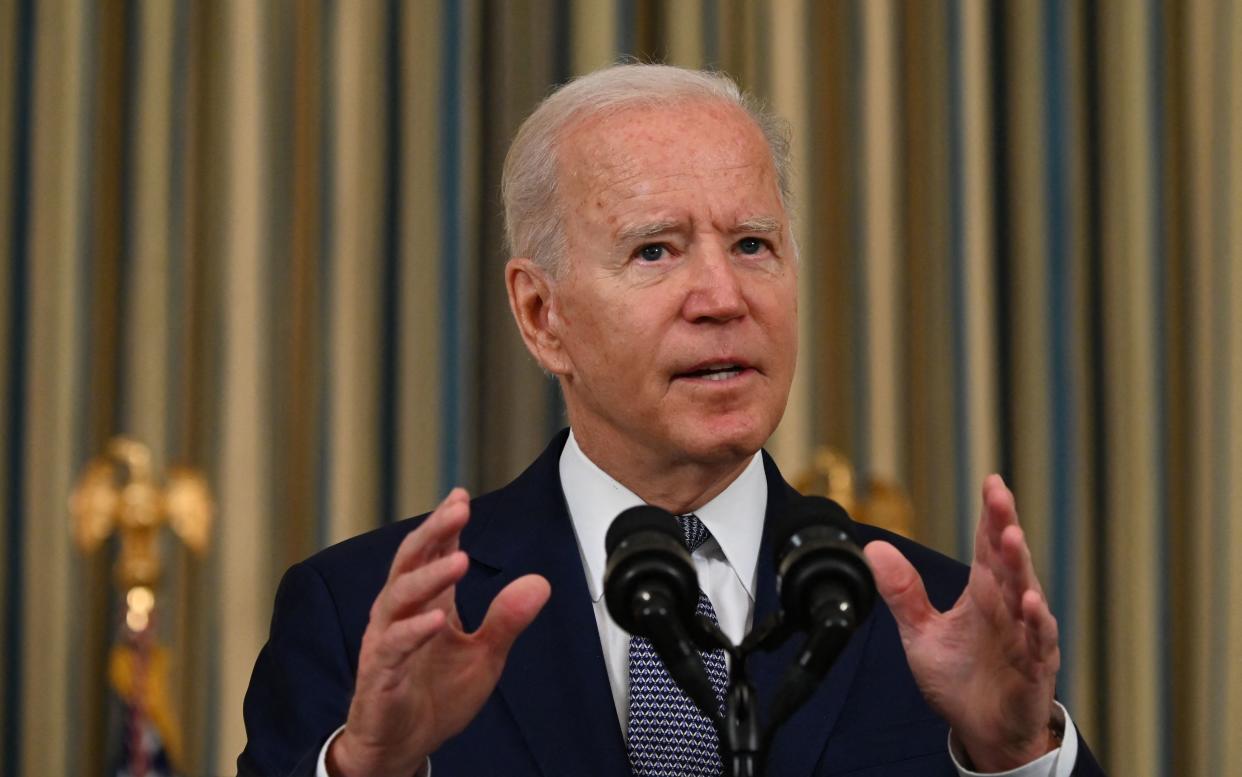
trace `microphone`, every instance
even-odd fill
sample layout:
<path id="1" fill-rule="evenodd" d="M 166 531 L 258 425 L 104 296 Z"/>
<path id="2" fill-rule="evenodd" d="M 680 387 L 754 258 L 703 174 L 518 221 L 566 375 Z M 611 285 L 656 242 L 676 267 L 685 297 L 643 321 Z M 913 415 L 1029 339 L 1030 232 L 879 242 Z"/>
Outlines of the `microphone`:
<path id="1" fill-rule="evenodd" d="M 778 591 L 788 626 L 807 632 L 808 636 L 794 662 L 787 671 L 775 697 L 768 731 L 773 731 L 810 697 L 844 647 L 851 633 L 869 615 L 876 593 L 873 575 L 852 534 L 848 515 L 838 503 L 821 497 L 796 497 L 784 519 L 776 525 L 774 533 Z"/>
<path id="2" fill-rule="evenodd" d="M 696 611 L 699 594 L 697 576 L 676 520 L 671 513 L 650 505 L 642 505 L 621 512 L 608 529 L 605 540 L 607 559 L 604 582 L 606 604 L 613 620 L 632 635 L 648 638 L 675 681 L 703 713 L 715 723 L 720 717 L 716 697 L 691 633 L 697 631 Z"/>
<path id="3" fill-rule="evenodd" d="M 795 498 L 785 519 L 777 525 L 774 540 L 778 587 L 782 605 L 793 626 L 806 631 L 837 622 L 852 630 L 867 616 L 875 599 L 875 583 L 869 566 L 852 536 L 848 514 L 838 503 L 822 497 L 804 496 Z"/>

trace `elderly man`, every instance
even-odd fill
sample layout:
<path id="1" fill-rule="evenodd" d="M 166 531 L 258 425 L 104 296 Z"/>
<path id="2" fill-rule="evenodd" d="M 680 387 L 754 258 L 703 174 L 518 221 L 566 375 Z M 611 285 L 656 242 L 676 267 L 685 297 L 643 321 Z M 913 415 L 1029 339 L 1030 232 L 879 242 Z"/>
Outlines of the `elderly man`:
<path id="1" fill-rule="evenodd" d="M 682 517 L 705 596 L 699 603 L 735 641 L 777 605 L 767 527 L 793 493 L 761 449 L 782 416 L 795 366 L 798 263 L 787 212 L 787 148 L 778 124 L 748 103 L 724 76 L 660 66 L 610 67 L 573 82 L 544 101 L 518 132 L 506 162 L 503 191 L 512 258 L 505 274 L 511 308 L 527 348 L 563 388 L 570 425 L 528 470 L 505 488 L 472 500 L 457 488 L 428 516 L 382 528 L 324 551 L 288 571 L 277 596 L 270 639 L 258 659 L 244 709 L 250 740 L 238 763 L 242 774 L 415 775 L 721 775 L 715 732 L 672 684 L 644 638 L 632 638 L 609 620 L 603 602 L 604 532 L 620 510 L 645 502 Z M 1010 491 L 996 475 L 985 481 L 973 565 L 968 569 L 917 545 L 859 524 L 882 599 L 819 689 L 774 737 L 767 764 L 770 775 L 944 775 L 1001 772 L 1042 777 L 1100 772 L 1053 696 L 1059 660 L 1057 626 L 1034 575 Z M 789 650 L 755 660 L 753 671 L 762 702 L 769 701 Z M 724 658 L 707 656 L 719 693 Z"/>

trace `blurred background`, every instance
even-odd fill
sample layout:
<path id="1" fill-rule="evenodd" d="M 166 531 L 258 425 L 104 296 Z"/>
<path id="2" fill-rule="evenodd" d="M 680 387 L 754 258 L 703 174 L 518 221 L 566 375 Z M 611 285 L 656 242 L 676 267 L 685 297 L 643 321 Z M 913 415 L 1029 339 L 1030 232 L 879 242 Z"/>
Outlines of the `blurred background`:
<path id="1" fill-rule="evenodd" d="M 559 395 L 520 346 L 505 302 L 498 180 L 504 151 L 521 118 L 556 84 L 622 57 L 726 70 L 792 124 L 797 228 L 801 249 L 801 358 L 788 413 L 769 447 L 788 476 L 811 472 L 824 445 L 847 457 L 860 483 L 900 488 L 913 501 L 912 533 L 935 548 L 967 560 L 983 475 L 998 470 L 1012 483 L 1062 635 L 1061 695 L 1105 766 L 1118 775 L 1231 774 L 1242 757 L 1242 412 L 1242 194 L 1242 5 L 1234 1 L 718 0 L 0 0 L 0 776 L 103 775 L 125 739 L 110 653 L 128 613 L 113 571 L 121 531 L 85 554 L 72 538 L 68 496 L 87 463 L 121 432 L 150 447 L 154 481 L 181 464 L 203 473 L 216 507 L 201 557 L 164 531 L 155 635 L 169 664 L 162 703 L 182 774 L 229 774 L 244 740 L 241 702 L 283 569 L 329 543 L 427 509 L 454 484 L 490 490 L 517 474 L 564 422 Z"/>

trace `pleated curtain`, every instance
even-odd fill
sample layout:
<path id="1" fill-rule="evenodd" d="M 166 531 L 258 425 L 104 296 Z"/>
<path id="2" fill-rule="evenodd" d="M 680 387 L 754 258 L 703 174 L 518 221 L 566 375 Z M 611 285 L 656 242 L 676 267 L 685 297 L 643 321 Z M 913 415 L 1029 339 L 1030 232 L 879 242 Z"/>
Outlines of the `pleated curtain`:
<path id="1" fill-rule="evenodd" d="M 0 0 L 0 776 L 98 775 L 113 744 L 105 661 L 120 616 L 108 553 L 85 558 L 71 544 L 66 501 L 77 472 L 119 432 L 149 444 L 160 468 L 183 463 L 205 471 L 219 507 L 210 554 L 200 561 L 167 540 L 159 626 L 172 655 L 186 774 L 228 774 L 243 743 L 241 702 L 283 569 L 332 542 L 428 509 L 455 483 L 481 492 L 513 478 L 565 421 L 558 390 L 525 353 L 506 307 L 498 183 L 504 152 L 519 122 L 555 84 L 621 58 L 726 70 L 789 121 L 794 139 L 794 208 L 800 249 L 800 359 L 788 411 L 769 448 L 788 475 L 806 471 L 820 445 L 845 452 L 863 478 L 893 481 L 911 494 L 924 543 L 968 559 L 983 475 L 998 470 L 1010 481 L 1062 635 L 1061 695 L 1110 772 L 1139 777 L 1233 773 L 1242 752 L 1242 342 L 1242 34 L 1242 6 L 1235 0 L 1018 1 L 772 0 Z"/>

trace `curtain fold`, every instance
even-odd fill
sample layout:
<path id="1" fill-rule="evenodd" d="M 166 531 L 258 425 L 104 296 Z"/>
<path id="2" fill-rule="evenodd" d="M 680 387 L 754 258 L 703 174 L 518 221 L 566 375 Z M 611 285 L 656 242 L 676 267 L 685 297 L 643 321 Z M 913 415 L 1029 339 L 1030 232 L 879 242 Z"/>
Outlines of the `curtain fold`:
<path id="1" fill-rule="evenodd" d="M 1110 771 L 1141 776 L 1229 773 L 1242 749 L 1242 449 L 1242 159 L 1242 7 L 1234 0 L 1108 3 L 852 0 L 364 0 L 0 1 L 0 623 L 0 776 L 98 774 L 118 739 L 104 670 L 120 616 L 109 554 L 86 558 L 71 544 L 65 500 L 79 470 L 118 433 L 150 445 L 159 470 L 185 463 L 205 471 L 219 507 L 210 556 L 198 561 L 168 537 L 160 603 L 188 774 L 228 773 L 242 744 L 241 701 L 282 571 L 319 547 L 429 508 L 456 483 L 479 493 L 512 479 L 565 421 L 558 389 L 523 349 L 507 308 L 498 186 L 503 155 L 520 121 L 552 87 L 621 58 L 723 68 L 789 121 L 794 140 L 793 211 L 800 250 L 800 361 L 787 413 L 769 447 L 790 477 L 807 470 L 821 445 L 845 452 L 863 480 L 894 481 L 912 496 L 922 541 L 961 559 L 969 556 L 983 475 L 997 470 L 1014 486 L 1037 566 L 1062 630 L 1061 696 Z"/>

